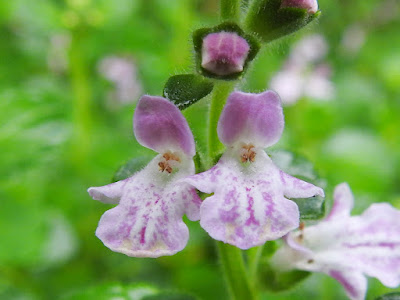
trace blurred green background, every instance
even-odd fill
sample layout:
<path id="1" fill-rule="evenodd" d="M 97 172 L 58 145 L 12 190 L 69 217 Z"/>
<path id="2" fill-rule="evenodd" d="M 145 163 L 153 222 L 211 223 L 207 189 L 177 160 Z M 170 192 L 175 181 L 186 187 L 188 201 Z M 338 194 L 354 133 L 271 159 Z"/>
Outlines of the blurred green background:
<path id="1" fill-rule="evenodd" d="M 94 291 L 88 299 L 111 299 L 105 290 L 117 293 L 125 284 L 145 283 L 155 288 L 186 292 L 202 299 L 226 299 L 227 295 L 221 275 L 213 242 L 196 222 L 189 222 L 191 236 L 187 247 L 175 256 L 156 259 L 138 259 L 111 252 L 94 235 L 98 220 L 108 206 L 91 199 L 85 190 L 89 187 L 109 183 L 116 169 L 126 161 L 138 155 L 153 154 L 135 141 L 132 132 L 132 118 L 135 102 L 142 93 L 160 95 L 168 76 L 191 72 L 193 55 L 190 34 L 195 28 L 218 24 L 218 2 L 212 0 L 14 0 L 0 2 L 0 299 L 79 299 L 79 291 Z M 293 45 L 307 35 L 318 33 L 326 39 L 329 50 L 324 60 L 330 65 L 335 95 L 329 102 L 303 97 L 293 105 L 285 107 L 286 125 L 284 136 L 274 148 L 294 151 L 308 158 L 326 181 L 328 195 L 336 184 L 347 180 L 356 196 L 355 212 L 360 213 L 373 202 L 389 202 L 400 209 L 400 2 L 396 0 L 320 0 L 319 4 L 323 14 L 318 22 L 294 35 L 271 44 L 262 51 L 241 85 L 244 91 L 259 92 L 266 89 L 271 78 L 283 67 Z M 310 278 L 290 291 L 278 294 L 263 292 L 263 299 L 345 299 L 343 290 L 332 278 L 314 273 Z M 204 149 L 207 103 L 207 97 L 184 112 L 194 132 L 199 149 Z M 113 81 L 108 73 L 112 72 L 109 57 L 119 57 L 130 66 L 124 71 L 131 80 L 125 83 Z M 374 279 L 369 279 L 368 300 L 390 290 Z M 355 28 L 356 33 L 348 37 L 349 31 Z M 117 93 L 128 92 L 125 98 Z"/>

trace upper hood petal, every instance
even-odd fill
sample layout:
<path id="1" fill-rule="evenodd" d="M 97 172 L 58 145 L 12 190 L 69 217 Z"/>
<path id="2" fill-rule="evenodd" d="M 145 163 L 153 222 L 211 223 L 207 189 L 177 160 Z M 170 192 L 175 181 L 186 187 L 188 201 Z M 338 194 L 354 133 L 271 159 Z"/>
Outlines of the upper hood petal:
<path id="1" fill-rule="evenodd" d="M 255 94 L 239 92 L 233 92 L 229 97 L 220 117 L 218 125 L 218 134 L 221 142 L 228 146 L 238 143 L 250 143 L 257 147 L 264 148 L 273 145 L 280 139 L 284 126 L 284 120 L 282 108 L 279 95 L 272 91 L 267 91 L 260 94 Z"/>
<path id="2" fill-rule="evenodd" d="M 191 157 L 195 156 L 195 145 L 193 136 L 186 120 L 177 107 L 168 100 L 161 97 L 151 96 L 146 95 L 141 97 L 136 108 L 134 116 L 134 131 L 136 138 L 140 144 L 161 153 L 167 151 L 180 151 Z"/>

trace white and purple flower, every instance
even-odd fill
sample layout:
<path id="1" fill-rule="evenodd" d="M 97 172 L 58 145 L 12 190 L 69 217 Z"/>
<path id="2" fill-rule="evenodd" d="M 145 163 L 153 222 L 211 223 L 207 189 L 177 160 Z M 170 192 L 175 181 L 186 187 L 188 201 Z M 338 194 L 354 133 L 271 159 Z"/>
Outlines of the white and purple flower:
<path id="1" fill-rule="evenodd" d="M 336 187 L 334 195 L 334 204 L 330 213 L 326 219 L 317 224 L 289 234 L 285 238 L 285 244 L 275 254 L 271 260 L 277 270 L 283 270 L 298 269 L 313 272 L 322 272 L 334 278 L 344 287 L 349 299 L 360 300 L 365 298 L 367 287 L 367 281 L 366 276 L 376 277 L 386 286 L 394 288 L 400 284 L 400 212 L 387 203 L 372 204 L 361 216 L 349 216 L 354 202 L 350 187 L 344 183 Z"/>
<path id="2" fill-rule="evenodd" d="M 96 233 L 97 237 L 111 250 L 135 257 L 158 257 L 164 255 L 172 255 L 184 248 L 187 243 L 189 236 L 188 228 L 182 220 L 183 213 L 187 215 L 190 220 L 199 220 L 199 209 L 201 202 L 194 189 L 188 184 L 179 180 L 195 173 L 195 167 L 192 159 L 195 154 L 195 145 L 193 137 L 187 122 L 177 107 L 162 97 L 144 96 L 139 100 L 134 117 L 134 133 L 140 144 L 159 153 L 146 167 L 129 178 L 101 187 L 92 187 L 87 190 L 92 198 L 105 203 L 118 204 L 117 206 L 105 212 L 101 218 Z"/>
<path id="3" fill-rule="evenodd" d="M 284 119 L 279 96 L 271 90 L 260 94 L 250 94 L 239 92 L 235 92 L 230 95 L 220 118 L 218 126 L 218 134 L 221 141 L 226 145 L 227 149 L 217 164 L 208 171 L 190 177 L 184 180 L 204 193 L 215 193 L 202 202 L 200 213 L 201 217 L 200 224 L 209 233 L 212 238 L 234 245 L 242 249 L 246 249 L 263 244 L 268 240 L 278 239 L 299 226 L 299 211 L 297 205 L 287 198 L 305 198 L 324 194 L 322 189 L 286 174 L 277 168 L 263 149 L 274 144 L 280 139 L 284 125 Z"/>

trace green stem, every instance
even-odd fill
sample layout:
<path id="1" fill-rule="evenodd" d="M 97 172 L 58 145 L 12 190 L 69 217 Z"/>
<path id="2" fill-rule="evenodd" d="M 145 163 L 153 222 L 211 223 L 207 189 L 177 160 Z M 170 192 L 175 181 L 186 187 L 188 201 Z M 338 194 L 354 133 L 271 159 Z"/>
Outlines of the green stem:
<path id="1" fill-rule="evenodd" d="M 247 249 L 248 263 L 249 277 L 251 281 L 251 282 L 255 282 L 257 274 L 257 271 L 260 259 L 263 251 L 264 245 L 256 247 L 254 247 L 248 250 Z"/>
<path id="2" fill-rule="evenodd" d="M 90 134 L 92 122 L 91 109 L 91 92 L 88 80 L 87 68 L 82 53 L 82 48 L 83 34 L 78 30 L 73 33 L 69 54 L 71 84 L 73 92 L 73 106 L 74 128 L 73 151 L 72 150 L 73 159 L 77 164 L 78 166 L 82 166 L 85 161 L 89 151 L 90 151 Z"/>
<path id="3" fill-rule="evenodd" d="M 210 106 L 209 114 L 208 135 L 208 155 L 210 159 L 209 163 L 212 165 L 214 160 L 218 154 L 222 151 L 224 147 L 219 140 L 217 133 L 217 127 L 219 118 L 228 96 L 232 90 L 234 85 L 232 82 L 219 82 L 215 84 Z"/>
<path id="4" fill-rule="evenodd" d="M 238 21 L 240 16 L 240 1 L 238 0 L 221 0 L 220 5 L 220 14 L 222 19 L 225 20 Z"/>
<path id="5" fill-rule="evenodd" d="M 241 250 L 233 246 L 221 242 L 217 242 L 219 253 L 220 259 L 230 292 L 233 300 L 250 300 L 257 299 L 255 295 L 249 280 L 246 270 Z"/>

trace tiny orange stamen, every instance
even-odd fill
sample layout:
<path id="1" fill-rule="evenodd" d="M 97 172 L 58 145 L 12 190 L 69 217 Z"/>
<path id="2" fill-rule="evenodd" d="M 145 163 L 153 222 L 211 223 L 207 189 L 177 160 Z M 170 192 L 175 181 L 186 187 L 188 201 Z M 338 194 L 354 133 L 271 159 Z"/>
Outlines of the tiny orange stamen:
<path id="1" fill-rule="evenodd" d="M 240 157 L 242 163 L 250 162 L 254 162 L 255 160 L 256 154 L 254 145 L 250 144 L 246 144 L 242 146 L 242 150 L 243 152 Z"/>

